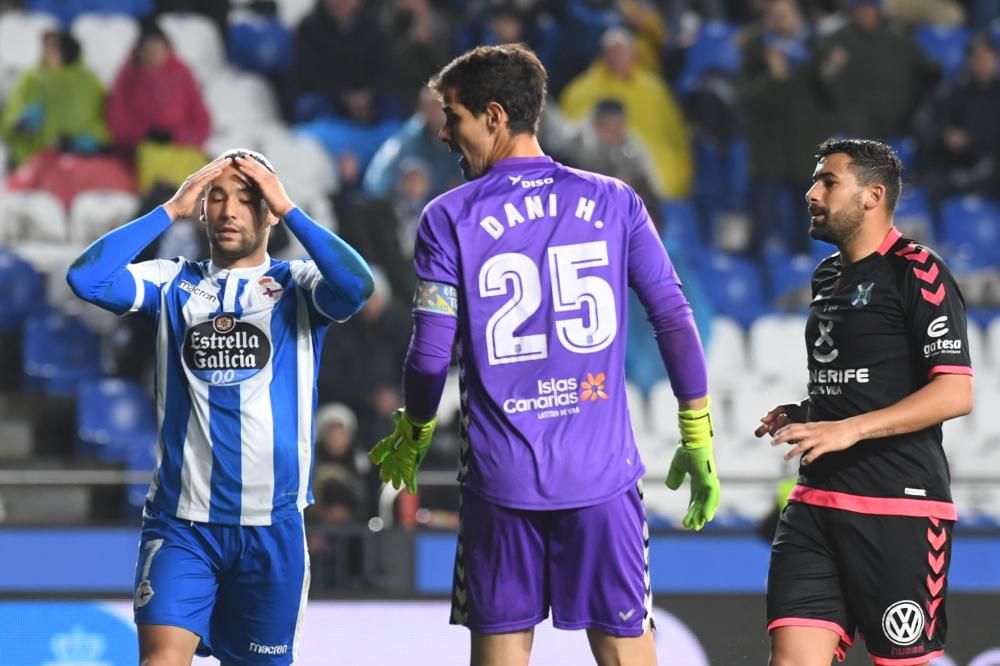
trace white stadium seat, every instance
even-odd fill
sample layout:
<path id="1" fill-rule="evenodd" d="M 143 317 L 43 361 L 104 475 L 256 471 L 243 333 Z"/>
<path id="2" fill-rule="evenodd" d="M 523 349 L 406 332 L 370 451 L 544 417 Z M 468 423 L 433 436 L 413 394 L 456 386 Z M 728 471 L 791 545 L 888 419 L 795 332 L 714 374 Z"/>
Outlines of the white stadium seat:
<path id="1" fill-rule="evenodd" d="M 225 69 L 204 83 L 204 99 L 212 118 L 213 130 L 220 132 L 239 132 L 262 125 L 273 125 L 280 122 L 279 113 L 272 89 L 266 80 L 259 75 L 229 69 Z"/>
<path id="2" fill-rule="evenodd" d="M 0 107 L 23 71 L 39 64 L 42 50 L 41 37 L 46 30 L 58 28 L 58 20 L 51 15 L 42 13 L 32 13 L 14 10 L 0 12 Z"/>
<path id="3" fill-rule="evenodd" d="M 5 192 L 0 205 L 0 216 L 4 221 L 4 225 L 0 232 L 4 235 L 0 242 L 11 245 L 20 241 L 33 240 L 52 242 L 64 242 L 67 238 L 67 230 L 65 210 L 58 198 L 48 192 L 39 190 L 17 190 Z"/>
<path id="4" fill-rule="evenodd" d="M 205 16 L 199 14 L 178 12 L 165 14 L 159 17 L 158 22 L 170 41 L 176 54 L 192 71 L 197 79 L 203 86 L 216 79 L 223 78 L 222 70 L 228 67 L 222 38 L 215 23 Z"/>
<path id="5" fill-rule="evenodd" d="M 282 23 L 292 29 L 296 28 L 298 24 L 316 5 L 316 0 L 283 0 L 278 3 L 279 16 Z"/>
<path id="6" fill-rule="evenodd" d="M 110 88 L 116 76 L 134 45 L 140 31 L 136 18 L 123 14 L 85 13 L 78 16 L 72 23 L 71 32 L 81 44 L 83 61 L 96 74 L 106 88 Z"/>
<path id="7" fill-rule="evenodd" d="M 307 135 L 271 132 L 262 140 L 262 151 L 271 161 L 293 200 L 304 201 L 326 196 L 336 191 L 339 185 L 338 172 L 329 155 L 319 142 Z"/>
<path id="8" fill-rule="evenodd" d="M 779 377 L 795 381 L 804 382 L 808 380 L 806 350 L 804 341 L 806 317 L 794 315 L 772 315 L 763 316 L 754 321 L 749 330 L 749 346 L 752 366 L 758 375 L 765 377 Z"/>
<path id="9" fill-rule="evenodd" d="M 138 209 L 139 201 L 137 196 L 120 191 L 100 190 L 89 190 L 76 196 L 72 202 L 69 218 L 69 239 L 87 245 L 108 231 L 121 225 L 134 217 Z"/>
<path id="10" fill-rule="evenodd" d="M 710 386 L 734 381 L 747 372 L 747 348 L 743 331 L 737 322 L 727 317 L 714 317 L 711 324 L 711 333 L 705 349 Z"/>

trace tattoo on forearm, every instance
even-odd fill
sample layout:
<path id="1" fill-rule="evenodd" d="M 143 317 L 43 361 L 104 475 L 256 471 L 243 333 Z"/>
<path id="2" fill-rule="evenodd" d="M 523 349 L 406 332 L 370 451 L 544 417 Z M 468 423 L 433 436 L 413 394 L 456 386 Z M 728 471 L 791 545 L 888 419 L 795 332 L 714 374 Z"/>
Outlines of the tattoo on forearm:
<path id="1" fill-rule="evenodd" d="M 896 434 L 896 429 L 890 427 L 888 428 L 878 429 L 865 432 L 863 439 L 872 439 L 886 437 Z"/>
<path id="2" fill-rule="evenodd" d="M 458 304 L 457 288 L 450 284 L 428 281 L 420 281 L 416 287 L 413 304 L 414 310 L 418 311 L 457 316 Z"/>

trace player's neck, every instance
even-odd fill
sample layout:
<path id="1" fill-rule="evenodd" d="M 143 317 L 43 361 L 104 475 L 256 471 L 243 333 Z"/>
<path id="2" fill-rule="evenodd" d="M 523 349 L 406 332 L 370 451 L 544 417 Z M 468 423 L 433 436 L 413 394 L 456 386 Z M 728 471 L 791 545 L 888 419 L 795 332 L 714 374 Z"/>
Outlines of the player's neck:
<path id="1" fill-rule="evenodd" d="M 265 261 L 267 257 L 266 247 L 263 245 L 252 253 L 239 258 L 221 257 L 213 252 L 211 255 L 212 264 L 217 268 L 227 270 L 249 268 L 261 266 Z"/>
<path id="2" fill-rule="evenodd" d="M 853 264 L 878 251 L 892 226 L 892 220 L 889 218 L 863 223 L 862 228 L 855 237 L 843 245 L 839 247 L 842 264 L 846 265 Z"/>
<path id="3" fill-rule="evenodd" d="M 497 145 L 494 158 L 491 162 L 494 164 L 504 159 L 513 158 L 522 158 L 539 157 L 544 155 L 536 136 L 534 134 L 522 133 L 508 135 L 503 142 Z"/>

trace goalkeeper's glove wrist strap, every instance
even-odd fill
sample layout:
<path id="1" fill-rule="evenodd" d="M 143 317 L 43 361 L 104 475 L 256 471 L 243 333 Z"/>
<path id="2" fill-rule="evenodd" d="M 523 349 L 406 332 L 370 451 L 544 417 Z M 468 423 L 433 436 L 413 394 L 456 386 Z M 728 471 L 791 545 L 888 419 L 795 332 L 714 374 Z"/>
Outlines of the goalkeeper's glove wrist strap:
<path id="1" fill-rule="evenodd" d="M 697 409 L 679 410 L 678 415 L 678 424 L 682 443 L 689 449 L 694 449 L 711 446 L 714 433 L 710 414 L 711 398 L 707 396 L 705 406 Z"/>

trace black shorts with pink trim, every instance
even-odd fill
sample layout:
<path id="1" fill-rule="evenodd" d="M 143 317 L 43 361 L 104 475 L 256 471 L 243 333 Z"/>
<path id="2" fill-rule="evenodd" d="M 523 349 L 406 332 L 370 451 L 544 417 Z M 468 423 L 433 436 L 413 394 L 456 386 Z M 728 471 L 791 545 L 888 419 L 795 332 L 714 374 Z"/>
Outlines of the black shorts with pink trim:
<path id="1" fill-rule="evenodd" d="M 945 605 L 948 568 L 950 564 L 953 521 L 926 517 L 865 514 L 791 501 L 783 513 L 773 541 L 767 585 L 767 611 L 768 631 L 787 626 L 823 627 L 840 636 L 837 656 L 842 662 L 856 632 L 863 637 L 874 664 L 897 666 L 921 664 L 943 654 L 947 625 Z"/>

